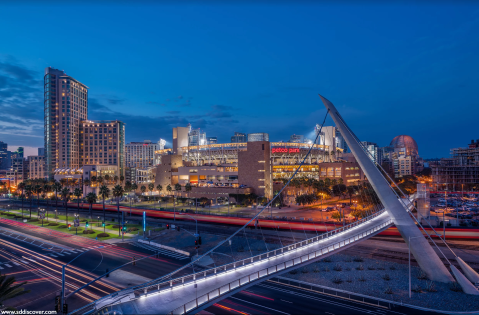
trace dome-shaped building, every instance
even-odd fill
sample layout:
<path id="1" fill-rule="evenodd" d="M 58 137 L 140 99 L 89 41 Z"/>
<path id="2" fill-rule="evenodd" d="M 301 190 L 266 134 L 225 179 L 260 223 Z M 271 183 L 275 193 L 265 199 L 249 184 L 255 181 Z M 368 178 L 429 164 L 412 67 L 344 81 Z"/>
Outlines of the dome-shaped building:
<path id="1" fill-rule="evenodd" d="M 405 148 L 407 157 L 408 156 L 417 156 L 418 154 L 418 147 L 416 141 L 411 137 L 407 135 L 401 135 L 397 136 L 391 141 L 390 146 L 394 147 L 395 148 Z"/>

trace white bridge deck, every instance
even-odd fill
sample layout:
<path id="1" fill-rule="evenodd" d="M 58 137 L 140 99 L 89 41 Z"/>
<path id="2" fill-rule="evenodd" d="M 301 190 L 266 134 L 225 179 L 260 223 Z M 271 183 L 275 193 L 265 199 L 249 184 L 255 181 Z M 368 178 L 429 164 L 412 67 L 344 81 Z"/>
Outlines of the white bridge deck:
<path id="1" fill-rule="evenodd" d="M 159 283 L 149 283 L 142 286 L 126 289 L 98 300 L 94 303 L 72 313 L 82 313 L 109 308 L 116 304 L 115 308 L 129 314 L 182 314 L 207 307 L 228 295 L 233 294 L 251 285 L 303 265 L 316 261 L 341 250 L 353 244 L 376 234 L 392 225 L 392 221 L 386 211 L 383 210 L 375 214 L 336 230 L 297 243 L 237 262 L 214 268 L 194 274 Z M 134 294 L 140 290 L 141 294 Z"/>

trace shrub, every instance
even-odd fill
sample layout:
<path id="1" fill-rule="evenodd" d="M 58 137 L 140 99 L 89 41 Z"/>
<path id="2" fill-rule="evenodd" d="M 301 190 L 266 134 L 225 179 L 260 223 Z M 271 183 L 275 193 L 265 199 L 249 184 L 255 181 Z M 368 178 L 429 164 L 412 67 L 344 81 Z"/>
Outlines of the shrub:
<path id="1" fill-rule="evenodd" d="M 393 294 L 393 291 L 391 287 L 388 287 L 384 292 L 384 293 L 389 294 Z"/>
<path id="2" fill-rule="evenodd" d="M 59 226 L 59 223 L 55 222 L 51 222 L 47 225 L 50 226 Z"/>
<path id="3" fill-rule="evenodd" d="M 384 274 L 382 278 L 387 281 L 391 280 L 390 276 L 387 274 L 385 274 L 385 276 Z"/>
<path id="4" fill-rule="evenodd" d="M 97 235 L 99 238 L 105 237 L 109 237 L 110 235 L 107 233 L 101 233 Z"/>
<path id="5" fill-rule="evenodd" d="M 336 271 L 342 271 L 342 268 L 340 264 L 336 264 L 333 269 Z"/>
<path id="6" fill-rule="evenodd" d="M 316 265 L 315 265 L 313 269 L 313 273 L 319 273 L 320 271 L 319 267 Z"/>
<path id="7" fill-rule="evenodd" d="M 356 257 L 352 260 L 355 262 L 362 262 L 365 260 L 361 257 L 359 256 L 357 257 Z"/>
<path id="8" fill-rule="evenodd" d="M 241 246 L 237 248 L 237 252 L 244 252 L 244 248 L 245 247 Z"/>
<path id="9" fill-rule="evenodd" d="M 308 267 L 303 267 L 305 268 L 302 268 L 301 272 L 304 274 L 308 273 L 310 271 L 306 268 Z"/>
<path id="10" fill-rule="evenodd" d="M 346 282 L 351 283 L 352 282 L 352 278 L 353 277 L 349 276 L 346 278 Z"/>
<path id="11" fill-rule="evenodd" d="M 375 267 L 370 265 L 370 266 L 367 267 L 369 271 L 370 270 L 375 270 L 376 268 Z"/>
<path id="12" fill-rule="evenodd" d="M 58 227 L 58 228 L 63 229 L 67 228 L 69 226 L 65 225 L 61 225 L 59 226 Z"/>
<path id="13" fill-rule="evenodd" d="M 461 292 L 462 290 L 461 286 L 456 282 L 451 282 L 449 287 L 451 291 L 457 292 Z"/>
<path id="14" fill-rule="evenodd" d="M 422 288 L 418 285 L 414 285 L 411 289 L 411 291 L 418 293 L 421 293 L 422 292 Z"/>
<path id="15" fill-rule="evenodd" d="M 360 265 L 357 267 L 356 266 L 356 270 L 364 270 L 364 268 L 362 264 L 358 264 Z"/>
<path id="16" fill-rule="evenodd" d="M 112 225 L 113 230 L 114 229 L 117 229 L 121 227 L 122 226 L 115 224 L 117 225 Z"/>
<path id="17" fill-rule="evenodd" d="M 28 222 L 38 222 L 39 220 L 40 219 L 32 218 L 28 220 L 30 221 Z"/>
<path id="18" fill-rule="evenodd" d="M 332 281 L 332 282 L 336 284 L 340 284 L 344 281 L 339 277 L 334 277 Z"/>
<path id="19" fill-rule="evenodd" d="M 390 270 L 396 270 L 396 267 L 394 266 L 390 266 Z"/>
<path id="20" fill-rule="evenodd" d="M 96 232 L 97 231 L 89 230 L 83 230 L 83 232 L 81 233 L 86 234 L 95 234 Z"/>
<path id="21" fill-rule="evenodd" d="M 16 216 L 16 214 L 10 213 L 8 213 L 7 216 Z"/>
<path id="22" fill-rule="evenodd" d="M 351 271 L 351 269 L 352 268 L 348 267 L 347 266 L 346 271 Z"/>
<path id="23" fill-rule="evenodd" d="M 385 267 L 381 265 L 376 268 L 379 270 L 385 270 Z"/>
<path id="24" fill-rule="evenodd" d="M 426 284 L 426 290 L 429 292 L 437 292 L 436 286 L 434 282 L 430 281 L 427 281 Z"/>
<path id="25" fill-rule="evenodd" d="M 358 279 L 358 281 L 363 282 L 367 281 L 365 280 L 367 279 L 363 276 L 360 276 Z"/>
<path id="26" fill-rule="evenodd" d="M 139 231 L 138 230 L 138 228 L 136 227 L 131 227 L 126 230 L 129 232 Z"/>
<path id="27" fill-rule="evenodd" d="M 331 270 L 327 267 L 326 266 L 323 270 L 323 271 L 328 272 Z"/>
<path id="28" fill-rule="evenodd" d="M 428 278 L 427 279 L 427 274 L 423 271 L 421 270 L 417 275 L 417 279 L 423 280 L 427 280 Z"/>
<path id="29" fill-rule="evenodd" d="M 322 261 L 328 263 L 332 262 L 332 258 L 331 257 L 327 257 L 323 259 L 322 260 Z"/>
<path id="30" fill-rule="evenodd" d="M 297 274 L 298 270 L 297 272 L 297 269 L 296 269 L 289 271 L 289 273 L 294 275 Z"/>
<path id="31" fill-rule="evenodd" d="M 346 256 L 345 262 L 352 262 L 353 260 L 351 256 Z"/>

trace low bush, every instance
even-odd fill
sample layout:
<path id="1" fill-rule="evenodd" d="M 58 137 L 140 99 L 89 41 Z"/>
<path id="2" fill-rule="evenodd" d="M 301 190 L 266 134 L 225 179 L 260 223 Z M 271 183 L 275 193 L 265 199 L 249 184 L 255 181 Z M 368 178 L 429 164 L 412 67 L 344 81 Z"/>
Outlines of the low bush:
<path id="1" fill-rule="evenodd" d="M 427 281 L 426 284 L 426 291 L 431 292 L 437 292 L 436 286 L 434 282 L 430 281 Z"/>
<path id="2" fill-rule="evenodd" d="M 130 227 L 132 228 L 128 228 L 127 231 L 130 232 L 138 231 L 139 229 L 136 227 Z"/>
<path id="3" fill-rule="evenodd" d="M 376 268 L 375 267 L 370 265 L 370 266 L 367 267 L 369 271 L 370 270 L 375 270 Z"/>
<path id="4" fill-rule="evenodd" d="M 411 291 L 418 293 L 421 293 L 422 292 L 422 288 L 418 285 L 414 285 L 411 289 Z"/>
<path id="5" fill-rule="evenodd" d="M 385 267 L 381 265 L 376 268 L 379 270 L 385 270 Z"/>
<path id="6" fill-rule="evenodd" d="M 360 264 L 357 268 L 356 266 L 356 270 L 364 270 L 364 268 L 362 264 Z"/>
<path id="7" fill-rule="evenodd" d="M 244 248 L 245 247 L 241 246 L 237 248 L 237 252 L 244 252 Z"/>
<path id="8" fill-rule="evenodd" d="M 367 281 L 365 280 L 367 279 L 363 276 L 360 276 L 358 279 L 358 281 L 363 282 Z"/>
<path id="9" fill-rule="evenodd" d="M 351 276 L 349 276 L 346 278 L 346 282 L 351 283 L 353 281 Z"/>
<path id="10" fill-rule="evenodd" d="M 86 234 L 95 234 L 96 232 L 97 231 L 89 230 L 83 230 L 83 232 L 81 233 Z"/>
<path id="11" fill-rule="evenodd" d="M 297 269 L 296 269 L 289 271 L 289 273 L 294 275 L 297 274 L 298 270 L 297 272 Z"/>
<path id="12" fill-rule="evenodd" d="M 69 226 L 65 225 L 61 225 L 59 226 L 58 227 L 58 228 L 63 229 L 67 228 Z"/>
<path id="13" fill-rule="evenodd" d="M 428 278 L 427 279 L 427 274 L 423 271 L 421 270 L 417 275 L 417 279 L 423 280 L 427 280 Z"/>
<path id="14" fill-rule="evenodd" d="M 385 274 L 385 276 L 384 274 L 382 278 L 387 281 L 391 280 L 391 277 L 387 274 Z"/>
<path id="15" fill-rule="evenodd" d="M 332 282 L 336 284 L 340 284 L 344 281 L 339 277 L 334 277 L 332 281 Z"/>
<path id="16" fill-rule="evenodd" d="M 47 225 L 50 226 L 59 226 L 59 223 L 55 222 L 51 222 Z"/>
<path id="17" fill-rule="evenodd" d="M 101 233 L 97 235 L 99 238 L 105 237 L 109 237 L 110 235 L 107 233 Z"/>
<path id="18" fill-rule="evenodd" d="M 342 271 L 342 268 L 340 264 L 336 264 L 333 269 L 336 271 Z"/>
<path id="19" fill-rule="evenodd" d="M 359 257 L 356 257 L 352 260 L 355 262 L 362 262 L 365 260 L 363 258 L 358 256 Z"/>
<path id="20" fill-rule="evenodd" d="M 393 294 L 393 291 L 391 287 L 388 287 L 384 292 L 384 293 L 389 294 Z"/>
<path id="21" fill-rule="evenodd" d="M 390 266 L 390 270 L 396 270 L 396 267 L 394 266 Z"/>
<path id="22" fill-rule="evenodd" d="M 319 267 L 316 265 L 313 267 L 313 273 L 319 273 L 320 271 Z"/>
<path id="23" fill-rule="evenodd" d="M 345 261 L 346 262 L 352 262 L 353 260 L 351 256 L 346 256 Z"/>
<path id="24" fill-rule="evenodd" d="M 457 292 L 461 292 L 462 291 L 462 287 L 456 282 L 451 282 L 449 287 L 451 291 Z"/>
<path id="25" fill-rule="evenodd" d="M 327 267 L 326 267 L 322 270 L 325 272 L 329 272 L 331 270 Z"/>
<path id="26" fill-rule="evenodd" d="M 306 268 L 308 267 L 303 267 L 305 268 L 302 268 L 301 272 L 304 274 L 308 273 L 310 271 Z"/>
<path id="27" fill-rule="evenodd" d="M 322 261 L 328 263 L 332 262 L 332 258 L 328 257 L 327 257 L 323 259 L 322 260 Z"/>
<path id="28" fill-rule="evenodd" d="M 352 268 L 348 267 L 344 270 L 349 271 L 351 271 L 351 269 Z"/>

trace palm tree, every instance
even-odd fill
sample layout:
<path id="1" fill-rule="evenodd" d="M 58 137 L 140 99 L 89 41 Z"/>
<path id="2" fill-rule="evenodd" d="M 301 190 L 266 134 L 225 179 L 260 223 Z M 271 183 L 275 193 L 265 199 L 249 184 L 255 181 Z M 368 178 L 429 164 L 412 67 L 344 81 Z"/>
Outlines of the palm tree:
<path id="1" fill-rule="evenodd" d="M 31 185 L 26 185 L 25 189 L 27 197 L 30 199 L 30 206 L 29 210 L 30 214 L 30 218 L 31 220 L 32 203 L 33 199 L 32 197 L 33 189 Z"/>
<path id="2" fill-rule="evenodd" d="M 350 206 L 352 202 L 352 196 L 356 191 L 356 190 L 355 186 L 347 186 L 347 192 L 350 198 Z"/>
<path id="3" fill-rule="evenodd" d="M 86 199 L 89 204 L 90 220 L 92 220 L 92 204 L 96 202 L 97 198 L 97 195 L 95 193 L 91 192 L 86 195 Z"/>
<path id="4" fill-rule="evenodd" d="M 82 190 L 79 188 L 75 188 L 74 193 L 73 193 L 77 198 L 78 207 L 77 208 L 77 214 L 79 217 L 79 211 L 80 197 L 82 194 Z"/>
<path id="5" fill-rule="evenodd" d="M 91 176 L 90 181 L 91 179 L 91 184 L 94 185 L 96 184 L 97 180 L 97 176 Z"/>
<path id="6" fill-rule="evenodd" d="M 120 185 L 116 185 L 113 189 L 113 197 L 114 195 L 117 199 L 117 208 L 118 216 L 119 234 L 120 237 L 121 233 L 121 229 L 120 231 L 121 226 L 120 221 L 121 220 L 120 217 L 119 205 L 120 197 L 123 195 L 124 191 L 123 187 Z"/>
<path id="7" fill-rule="evenodd" d="M 104 180 L 104 177 L 100 175 L 101 176 L 98 176 L 96 181 L 97 181 L 98 184 L 102 184 Z"/>
<path id="8" fill-rule="evenodd" d="M 160 194 L 163 188 L 162 185 L 160 185 L 160 184 L 156 186 L 156 189 L 159 191 L 159 195 Z"/>
<path id="9" fill-rule="evenodd" d="M 0 275 L 0 310 L 5 311 L 17 311 L 17 308 L 5 306 L 5 301 L 9 300 L 30 292 L 30 290 L 25 290 L 22 286 L 28 282 L 24 282 L 13 285 L 16 281 L 15 277 L 12 276 L 8 277 L 5 275 Z"/>
<path id="10" fill-rule="evenodd" d="M 62 189 L 62 187 L 60 183 L 56 181 L 55 181 L 52 187 L 55 192 L 56 205 L 56 209 L 58 206 L 58 194 Z"/>
<path id="11" fill-rule="evenodd" d="M 110 177 L 107 173 L 104 177 L 105 181 L 108 183 L 110 179 Z"/>
<path id="12" fill-rule="evenodd" d="M 120 184 L 123 184 L 123 182 L 125 179 L 126 178 L 122 175 L 120 175 L 119 180 L 120 180 Z"/>
<path id="13" fill-rule="evenodd" d="M 61 196 L 64 201 L 65 208 L 66 214 L 66 225 L 68 225 L 68 207 L 67 203 L 70 196 L 70 190 L 67 188 L 63 188 L 61 191 Z"/>
<path id="14" fill-rule="evenodd" d="M 39 208 L 39 202 L 40 194 L 42 191 L 42 186 L 41 186 L 37 184 L 33 187 L 33 191 L 37 194 L 37 205 Z"/>
<path id="15" fill-rule="evenodd" d="M 103 221 L 105 222 L 106 215 L 105 208 L 105 199 L 109 197 L 110 191 L 110 190 L 106 185 L 102 185 L 99 190 L 99 195 L 102 197 L 103 201 Z"/>
<path id="16" fill-rule="evenodd" d="M 113 179 L 115 183 L 116 185 L 117 183 L 119 179 L 119 178 L 116 174 Z"/>
<path id="17" fill-rule="evenodd" d="M 18 189 L 21 190 L 22 206 L 22 218 L 23 216 L 23 207 L 25 194 L 24 196 L 25 185 L 26 186 L 24 182 L 22 182 L 18 184 Z"/>
<path id="18" fill-rule="evenodd" d="M 137 188 L 138 190 L 138 185 L 135 183 L 133 183 L 131 187 L 134 192 L 136 192 Z"/>
<path id="19" fill-rule="evenodd" d="M 143 195 L 146 191 L 146 188 L 143 184 L 140 188 L 140 189 Z"/>
<path id="20" fill-rule="evenodd" d="M 166 190 L 169 192 L 167 193 L 171 193 L 172 189 L 171 185 L 169 185 L 171 184 L 167 185 Z"/>
<path id="21" fill-rule="evenodd" d="M 148 189 L 150 192 L 150 196 L 151 194 L 154 189 L 154 184 L 153 183 L 149 183 L 148 185 Z"/>

